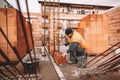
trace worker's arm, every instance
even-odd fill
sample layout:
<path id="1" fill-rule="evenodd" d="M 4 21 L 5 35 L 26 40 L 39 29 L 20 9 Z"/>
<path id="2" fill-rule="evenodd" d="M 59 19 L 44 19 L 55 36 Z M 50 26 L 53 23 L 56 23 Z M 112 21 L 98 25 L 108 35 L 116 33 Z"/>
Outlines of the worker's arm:
<path id="1" fill-rule="evenodd" d="M 78 43 L 76 42 L 72 42 L 71 45 L 70 44 L 68 51 L 67 49 L 67 53 L 73 52 L 76 47 L 77 47 Z"/>

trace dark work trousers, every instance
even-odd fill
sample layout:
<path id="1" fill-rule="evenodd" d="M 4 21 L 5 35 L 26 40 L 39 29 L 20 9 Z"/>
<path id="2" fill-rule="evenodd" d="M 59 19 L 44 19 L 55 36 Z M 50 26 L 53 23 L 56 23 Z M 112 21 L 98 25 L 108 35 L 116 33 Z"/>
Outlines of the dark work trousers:
<path id="1" fill-rule="evenodd" d="M 79 62 L 78 63 L 79 68 L 80 67 L 84 67 L 85 63 L 86 65 L 87 59 L 87 52 L 86 54 L 85 49 L 78 45 L 77 45 L 73 51 L 71 52 L 70 53 L 70 60 L 73 61 Z"/>

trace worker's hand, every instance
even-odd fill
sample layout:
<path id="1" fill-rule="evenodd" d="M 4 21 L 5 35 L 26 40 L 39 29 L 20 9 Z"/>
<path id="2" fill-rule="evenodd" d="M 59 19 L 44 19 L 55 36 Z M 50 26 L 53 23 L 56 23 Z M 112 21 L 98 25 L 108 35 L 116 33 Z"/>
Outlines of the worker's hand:
<path id="1" fill-rule="evenodd" d="M 66 52 L 61 55 L 64 57 L 68 54 Z"/>

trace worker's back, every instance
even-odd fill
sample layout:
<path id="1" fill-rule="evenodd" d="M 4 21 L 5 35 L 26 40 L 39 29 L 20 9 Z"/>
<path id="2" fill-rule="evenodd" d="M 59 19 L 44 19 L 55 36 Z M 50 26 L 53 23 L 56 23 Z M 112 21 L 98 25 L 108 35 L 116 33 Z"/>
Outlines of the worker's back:
<path id="1" fill-rule="evenodd" d="M 83 38 L 80 33 L 79 33 L 75 31 L 74 31 L 72 36 L 69 40 L 70 43 L 74 42 L 78 42 L 81 47 L 86 49 L 87 47 L 87 46 L 84 39 Z"/>

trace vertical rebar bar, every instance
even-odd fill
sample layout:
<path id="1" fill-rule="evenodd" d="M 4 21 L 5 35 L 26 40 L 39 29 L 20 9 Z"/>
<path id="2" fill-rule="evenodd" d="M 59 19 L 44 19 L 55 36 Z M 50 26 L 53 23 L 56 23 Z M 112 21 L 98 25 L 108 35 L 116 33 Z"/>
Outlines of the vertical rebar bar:
<path id="1" fill-rule="evenodd" d="M 50 9 L 51 5 L 50 3 L 49 6 L 49 23 L 48 34 L 50 34 L 50 17 L 51 13 L 50 15 L 51 12 L 50 11 L 51 7 Z M 48 35 L 49 39 L 48 44 L 49 45 L 48 48 L 49 54 L 50 52 L 50 42 L 51 38 L 50 40 L 50 35 Z M 51 0 L 48 1 L 51 2 Z"/>
<path id="2" fill-rule="evenodd" d="M 27 48 L 28 54 L 29 52 L 30 59 L 31 60 L 34 71 L 35 75 L 36 73 L 35 72 L 35 68 L 36 68 L 34 63 L 33 62 L 32 56 L 30 51 L 29 51 L 30 49 L 27 36 L 25 28 L 25 25 L 23 21 L 21 10 L 19 0 L 16 0 L 19 11 L 20 15 L 20 19 L 23 31 L 24 35 Z M 36 78 L 37 80 L 37 76 L 36 74 Z"/>
<path id="3" fill-rule="evenodd" d="M 58 53 L 60 51 L 60 47 L 59 34 L 59 30 L 60 24 L 59 20 L 60 14 L 60 0 L 58 0 L 58 14 L 57 12 L 58 16 L 58 20 L 57 18 L 58 22 Z"/>
<path id="4" fill-rule="evenodd" d="M 55 3 L 55 0 L 53 0 L 53 45 L 54 43 L 53 47 L 54 45 L 53 57 L 56 50 L 55 47 L 56 46 L 55 43 L 55 15 L 56 17 L 55 12 L 55 5 L 54 7 Z"/>
<path id="5" fill-rule="evenodd" d="M 46 39 L 46 34 L 45 36 L 46 32 L 45 34 L 46 21 L 46 0 L 44 0 L 44 54 L 45 56 L 45 51 Z"/>
<path id="6" fill-rule="evenodd" d="M 31 21 L 30 17 L 28 4 L 28 0 L 25 0 L 27 9 L 28 20 L 29 22 L 30 32 L 32 43 L 34 56 L 35 58 L 35 63 L 36 61 L 36 55 L 34 47 L 34 44 L 32 32 L 32 27 L 30 23 L 31 23 Z M 36 72 L 36 79 L 38 79 L 37 74 Z M 35 64 L 36 69 L 37 68 L 37 64 Z"/>
<path id="7" fill-rule="evenodd" d="M 90 68 L 91 67 L 97 63 L 101 60 L 106 57 L 113 52 L 118 49 L 119 49 L 119 47 L 111 51 L 104 56 L 103 56 L 92 64 L 91 64 Z"/>

